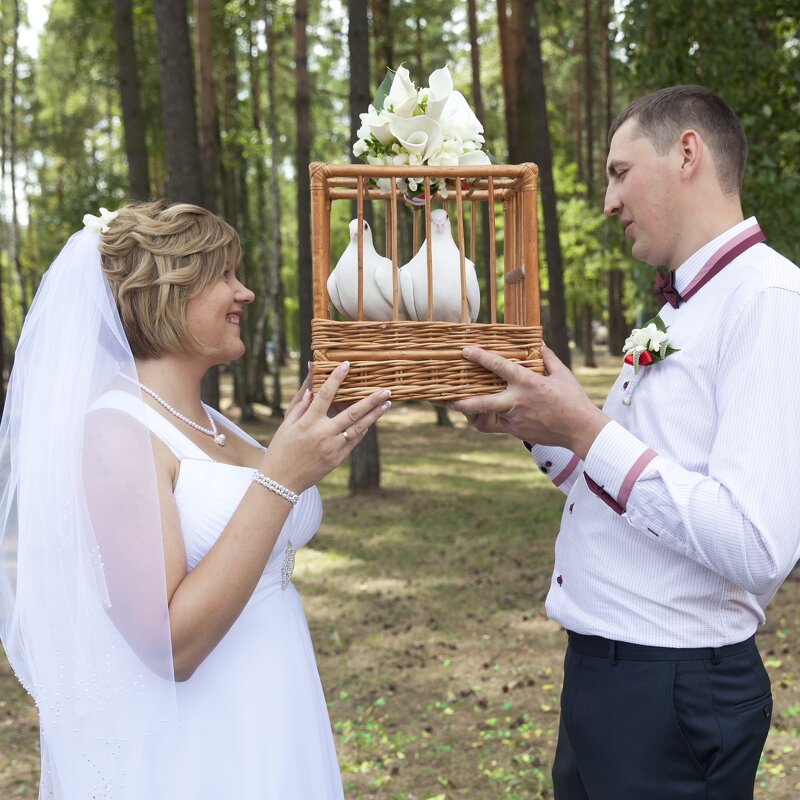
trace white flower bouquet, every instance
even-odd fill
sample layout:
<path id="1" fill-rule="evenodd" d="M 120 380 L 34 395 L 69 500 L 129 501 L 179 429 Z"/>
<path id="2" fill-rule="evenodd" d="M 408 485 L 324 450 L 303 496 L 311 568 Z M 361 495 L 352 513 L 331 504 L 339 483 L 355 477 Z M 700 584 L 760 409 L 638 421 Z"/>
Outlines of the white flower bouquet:
<path id="1" fill-rule="evenodd" d="M 492 163 L 484 149 L 483 127 L 462 94 L 454 90 L 451 74 L 446 66 L 433 72 L 429 78 L 429 87 L 416 88 L 405 67 L 401 66 L 395 71 L 389 70 L 367 112 L 360 115 L 362 125 L 353 148 L 354 155 L 373 165 L 406 166 L 472 166 Z M 422 204 L 424 192 L 423 178 L 397 179 L 397 186 L 409 202 Z M 431 182 L 431 193 L 446 197 L 448 192 L 443 178 L 434 178 Z M 381 191 L 389 192 L 389 178 L 381 178 L 376 182 Z"/>

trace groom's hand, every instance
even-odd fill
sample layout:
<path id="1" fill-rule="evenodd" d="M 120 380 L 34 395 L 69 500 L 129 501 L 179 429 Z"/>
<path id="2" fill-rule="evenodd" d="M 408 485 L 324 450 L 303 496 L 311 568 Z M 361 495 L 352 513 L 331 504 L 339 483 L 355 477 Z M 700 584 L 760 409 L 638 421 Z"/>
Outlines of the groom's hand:
<path id="1" fill-rule="evenodd" d="M 549 348 L 543 345 L 541 349 L 546 375 L 541 376 L 496 354 L 477 348 L 464 348 L 464 358 L 479 364 L 497 375 L 508 384 L 500 393 L 469 398 L 449 403 L 449 407 L 464 414 L 472 426 L 480 431 L 506 433 L 528 442 L 566 447 L 584 459 L 596 436 L 610 419 L 595 406 L 570 371 Z"/>

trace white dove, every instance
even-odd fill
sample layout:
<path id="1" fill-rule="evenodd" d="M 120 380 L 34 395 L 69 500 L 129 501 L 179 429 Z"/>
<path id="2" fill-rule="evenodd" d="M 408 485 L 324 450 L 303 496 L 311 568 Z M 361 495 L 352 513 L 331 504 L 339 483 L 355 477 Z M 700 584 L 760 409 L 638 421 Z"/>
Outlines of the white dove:
<path id="1" fill-rule="evenodd" d="M 392 290 L 392 261 L 376 251 L 374 246 L 371 228 L 364 219 L 363 224 L 363 315 L 365 320 L 382 321 L 393 319 Z M 358 318 L 358 220 L 354 219 L 349 223 L 350 241 L 328 278 L 327 285 L 328 294 L 333 304 L 343 316 L 354 320 Z M 398 291 L 398 315 L 400 319 L 407 319 L 403 306 L 402 298 Z"/>
<path id="2" fill-rule="evenodd" d="M 431 212 L 431 237 L 433 288 L 433 320 L 461 323 L 461 285 L 460 252 L 453 239 L 447 213 L 442 208 Z M 428 283 L 426 239 L 412 259 L 400 269 L 399 276 L 400 287 L 406 311 L 411 320 L 426 321 L 428 317 Z M 475 322 L 480 308 L 480 291 L 475 267 L 472 261 L 465 257 L 465 266 L 468 322 Z"/>

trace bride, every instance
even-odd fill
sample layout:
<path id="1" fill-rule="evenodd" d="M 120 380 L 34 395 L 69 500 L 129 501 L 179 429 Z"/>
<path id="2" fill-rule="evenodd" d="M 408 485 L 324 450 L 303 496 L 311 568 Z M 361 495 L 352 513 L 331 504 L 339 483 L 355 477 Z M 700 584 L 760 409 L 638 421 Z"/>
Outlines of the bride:
<path id="1" fill-rule="evenodd" d="M 200 398 L 201 379 L 209 368 L 242 356 L 241 319 L 254 294 L 236 277 L 240 240 L 229 224 L 197 206 L 153 202 L 85 219 L 88 228 L 72 236 L 42 281 L 19 341 L 0 433 L 0 634 L 15 673 L 37 702 L 41 720 L 42 768 L 40 796 L 68 800 L 165 800 L 183 797 L 195 800 L 324 800 L 343 796 L 328 715 L 301 602 L 290 580 L 296 552 L 312 537 L 322 518 L 316 483 L 341 462 L 389 406 L 388 391 L 378 391 L 338 413 L 330 404 L 348 369 L 341 364 L 314 397 L 302 388 L 266 450 Z"/>

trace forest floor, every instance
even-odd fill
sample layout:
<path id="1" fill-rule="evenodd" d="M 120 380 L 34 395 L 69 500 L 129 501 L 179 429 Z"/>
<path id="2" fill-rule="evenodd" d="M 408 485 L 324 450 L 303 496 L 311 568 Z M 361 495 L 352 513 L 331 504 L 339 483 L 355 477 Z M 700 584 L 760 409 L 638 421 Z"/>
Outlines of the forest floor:
<path id="1" fill-rule="evenodd" d="M 325 514 L 319 533 L 298 555 L 294 581 L 304 600 L 330 710 L 348 800 L 438 800 L 552 797 L 549 770 L 556 740 L 565 634 L 545 617 L 543 603 L 550 580 L 554 542 L 564 497 L 532 466 L 522 446 L 506 437 L 478 435 L 453 413 L 453 427 L 437 426 L 435 413 L 428 404 L 397 404 L 380 423 L 381 490 L 352 498 L 347 490 L 348 466 L 342 466 L 321 483 Z M 756 800 L 785 800 L 800 797 L 800 583 L 789 579 L 772 602 L 757 639 L 774 687 L 773 724 L 759 768 Z M 35 708 L 0 657 L 0 798 L 37 797 L 38 731 Z M 617 360 L 603 360 L 599 370 L 574 370 L 599 403 L 618 368 Z M 275 426 L 269 420 L 247 428 L 266 443 Z"/>

